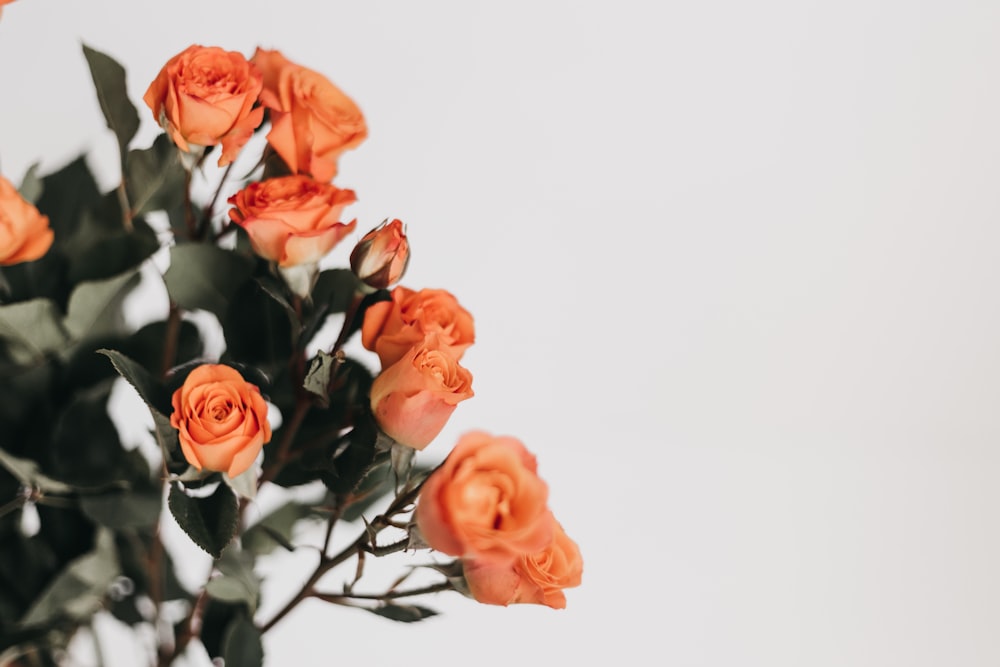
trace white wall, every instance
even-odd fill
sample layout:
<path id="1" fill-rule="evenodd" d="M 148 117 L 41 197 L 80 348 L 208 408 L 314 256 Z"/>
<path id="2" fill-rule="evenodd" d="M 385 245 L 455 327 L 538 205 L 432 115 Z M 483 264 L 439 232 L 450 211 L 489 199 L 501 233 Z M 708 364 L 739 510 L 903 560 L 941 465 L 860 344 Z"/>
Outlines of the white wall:
<path id="1" fill-rule="evenodd" d="M 125 62 L 135 102 L 167 58 L 194 42 L 250 53 L 258 43 L 327 74 L 359 103 L 370 122 L 370 140 L 342 160 L 338 184 L 359 192 L 353 212 L 363 230 L 390 216 L 406 221 L 414 248 L 407 285 L 450 288 L 475 315 L 480 340 L 466 355 L 477 396 L 460 407 L 429 456 L 444 455 L 459 433 L 475 427 L 515 435 L 537 454 L 557 515 L 586 556 L 584 585 L 568 592 L 569 609 L 484 607 L 456 595 L 430 601 L 446 615 L 408 627 L 318 603 L 307 604 L 266 636 L 271 665 L 388 664 L 397 651 L 411 654 L 408 664 L 503 666 L 554 663 L 719 666 L 989 666 L 1000 664 L 1000 484 L 1000 297 L 1000 4 L 988 1 L 530 2 L 79 1 L 17 0 L 0 18 L 0 169 L 15 182 L 35 159 L 49 170 L 86 148 L 100 169 L 113 170 L 114 151 L 90 88 L 80 40 Z M 302 570 L 277 568 L 289 588 Z M 143 146 L 156 130 L 144 112 Z M 273 610 L 285 596 L 279 590 L 264 605 Z"/>

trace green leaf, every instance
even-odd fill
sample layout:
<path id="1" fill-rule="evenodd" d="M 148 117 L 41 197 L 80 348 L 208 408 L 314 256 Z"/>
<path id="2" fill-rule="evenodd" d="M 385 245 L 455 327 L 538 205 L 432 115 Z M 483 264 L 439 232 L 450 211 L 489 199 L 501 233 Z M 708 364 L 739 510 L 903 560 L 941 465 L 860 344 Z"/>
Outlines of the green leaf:
<path id="1" fill-rule="evenodd" d="M 226 630 L 223 641 L 223 655 L 225 667 L 262 667 L 264 655 L 260 631 L 252 621 L 239 615 L 229 625 Z"/>
<path id="2" fill-rule="evenodd" d="M 258 605 L 260 594 L 260 581 L 253 570 L 253 557 L 247 552 L 233 549 L 225 550 L 218 563 L 221 575 L 210 580 L 206 586 L 206 591 L 211 597 L 224 602 L 245 604 L 250 615 L 254 614 Z"/>
<path id="3" fill-rule="evenodd" d="M 107 356 L 118 373 L 134 388 L 150 410 L 154 423 L 156 436 L 166 461 L 170 461 L 170 453 L 178 451 L 177 431 L 171 424 L 167 414 L 172 412 L 170 396 L 163 386 L 153 378 L 143 366 L 118 351 L 98 348 L 97 353 Z"/>
<path id="4" fill-rule="evenodd" d="M 23 485 L 35 488 L 47 493 L 66 494 L 73 492 L 74 487 L 47 476 L 39 472 L 37 462 L 13 456 L 0 448 L 0 466 L 6 469 Z"/>
<path id="5" fill-rule="evenodd" d="M 222 321 L 230 301 L 238 290 L 249 278 L 253 269 L 253 263 L 251 259 L 211 245 L 195 244 L 183 244 L 172 247 L 170 265 L 163 277 L 171 299 L 181 307 L 189 310 L 201 309 L 213 312 Z"/>
<path id="6" fill-rule="evenodd" d="M 309 369 L 303 383 L 303 387 L 320 398 L 323 405 L 327 404 L 329 400 L 328 391 L 331 372 L 337 365 L 337 358 L 333 355 L 320 350 L 310 363 Z"/>
<path id="7" fill-rule="evenodd" d="M 183 191 L 185 179 L 185 171 L 179 158 L 178 149 L 166 133 L 158 135 L 149 148 L 129 151 L 126 161 L 126 181 L 134 216 L 138 216 L 155 210 L 172 210 L 183 202 Z"/>
<path id="8" fill-rule="evenodd" d="M 387 603 L 382 606 L 374 608 L 368 608 L 369 611 L 379 616 L 396 621 L 408 623 L 420 621 L 438 614 L 438 612 L 422 606 L 414 605 L 402 605 L 391 603 Z"/>
<path id="9" fill-rule="evenodd" d="M 63 322 L 65 329 L 76 339 L 95 338 L 120 333 L 124 323 L 123 313 L 121 308 L 122 300 L 140 278 L 137 269 L 133 269 L 105 280 L 82 282 L 74 289 L 70 296 L 67 315 Z"/>
<path id="10" fill-rule="evenodd" d="M 347 311 L 356 293 L 367 289 L 357 276 L 349 269 L 339 269 L 323 270 L 319 275 L 312 292 L 313 301 L 317 308 L 322 304 L 326 309 L 326 313 L 342 313 Z"/>
<path id="11" fill-rule="evenodd" d="M 43 189 L 43 183 L 41 179 L 38 175 L 39 163 L 36 162 L 30 166 L 26 172 L 18 189 L 19 193 L 25 200 L 34 204 L 41 196 Z"/>
<path id="12" fill-rule="evenodd" d="M 295 525 L 299 520 L 314 516 L 313 510 L 309 507 L 293 501 L 287 503 L 247 529 L 242 536 L 242 545 L 245 550 L 258 555 L 271 553 L 276 546 L 281 546 L 290 552 L 295 550 L 292 540 Z"/>
<path id="13" fill-rule="evenodd" d="M 71 338 L 62 323 L 62 316 L 54 302 L 48 299 L 34 299 L 32 300 L 0 306 L 0 338 L 9 341 L 9 351 L 16 362 L 27 363 L 38 360 L 49 354 L 60 352 L 69 345 Z"/>
<path id="14" fill-rule="evenodd" d="M 162 496 L 158 493 L 143 493 L 126 492 L 89 495 L 80 497 L 80 506 L 83 513 L 94 522 L 115 530 L 155 526 L 159 517 L 162 505 Z"/>
<path id="15" fill-rule="evenodd" d="M 123 165 L 128 145 L 138 130 L 140 122 L 137 110 L 128 98 L 125 71 L 121 65 L 108 55 L 83 45 L 83 50 L 90 69 L 100 105 L 108 126 L 115 134 L 118 140 Z"/>
<path id="16" fill-rule="evenodd" d="M 215 558 L 219 558 L 223 550 L 231 541 L 237 532 L 239 514 L 237 497 L 227 485 L 219 483 L 214 492 L 206 497 L 193 497 L 186 494 L 178 484 L 174 483 L 170 488 L 168 506 L 180 526 L 193 542 Z"/>
<path id="17" fill-rule="evenodd" d="M 67 619 L 78 622 L 84 621 L 100 609 L 108 588 L 121 571 L 112 531 L 100 528 L 97 533 L 94 550 L 75 559 L 68 564 L 34 602 L 19 623 L 22 627 L 42 625 L 61 619 Z"/>

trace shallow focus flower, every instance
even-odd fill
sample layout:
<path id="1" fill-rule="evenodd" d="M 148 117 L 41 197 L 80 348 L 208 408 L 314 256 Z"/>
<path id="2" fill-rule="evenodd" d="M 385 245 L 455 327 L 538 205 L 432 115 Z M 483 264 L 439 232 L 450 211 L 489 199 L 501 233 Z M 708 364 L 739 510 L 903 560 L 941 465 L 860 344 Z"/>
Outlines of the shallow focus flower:
<path id="1" fill-rule="evenodd" d="M 547 508 L 548 486 L 538 477 L 535 457 L 515 438 L 475 431 L 463 435 L 443 464 L 433 472 L 423 485 L 415 512 L 417 526 L 428 545 L 443 553 L 484 563 L 499 563 L 509 565 L 524 555 L 538 553 L 552 543 L 554 526 L 551 511 Z"/>
<path id="2" fill-rule="evenodd" d="M 386 434 L 401 444 L 420 450 L 426 447 L 441 431 L 459 403 L 473 396 L 471 373 L 458 364 L 457 360 L 432 337 L 419 346 L 412 347 L 409 352 L 383 371 L 375 378 L 370 391 L 370 404 L 377 423 Z"/>
<path id="3" fill-rule="evenodd" d="M 232 479 L 252 467 L 262 448 L 271 438 L 271 429 L 267 417 L 268 408 L 257 386 L 245 380 L 237 370 L 226 365 L 206 364 L 194 369 L 172 397 L 171 425 L 179 431 L 179 441 L 186 460 L 197 469 L 224 472 Z"/>
<path id="4" fill-rule="evenodd" d="M 240 150 L 263 120 L 264 108 L 254 106 L 262 89 L 263 81 L 261 72 L 241 54 L 214 47 L 192 45 L 169 60 L 150 85 L 143 98 L 158 122 L 181 150 L 192 153 L 192 147 L 211 146 L 221 143 L 222 149 L 218 164 L 224 166 L 232 162 Z"/>
<path id="5" fill-rule="evenodd" d="M 472 597 L 481 603 L 506 606 L 515 603 L 538 604 L 558 609 L 566 608 L 566 597 L 562 590 L 580 585 L 582 580 L 583 562 L 578 545 L 568 537 L 560 524 L 553 519 L 553 538 L 548 547 L 534 554 L 522 555 L 511 563 L 500 563 L 488 561 L 470 560 L 463 563 L 465 579 Z"/>
<path id="6" fill-rule="evenodd" d="M 0 175 L 0 265 L 11 265 L 39 259 L 47 253 L 54 240 L 54 232 L 50 229 L 48 217 L 40 213 L 34 205 L 24 199 L 10 181 Z"/>
<path id="7" fill-rule="evenodd" d="M 409 243 L 400 220 L 395 219 L 390 222 L 385 222 L 369 232 L 360 240 L 351 253 L 350 262 L 352 270 L 365 284 L 377 289 L 384 289 L 398 282 L 404 273 L 409 261 Z"/>
<path id="8" fill-rule="evenodd" d="M 260 97 L 262 103 L 270 109 L 271 128 L 266 140 L 293 172 L 309 174 L 318 180 L 330 182 L 336 174 L 338 158 L 343 152 L 360 144 L 367 136 L 367 127 L 361 111 L 351 99 L 321 74 L 290 61 L 277 51 L 257 48 L 252 60 L 261 68 L 264 79 L 264 88 Z"/>
<path id="9" fill-rule="evenodd" d="M 456 359 L 460 359 L 475 339 L 474 321 L 470 313 L 462 307 L 451 293 L 440 289 L 425 289 L 415 291 L 402 286 L 393 289 L 391 301 L 384 301 L 373 304 L 365 311 L 362 329 L 362 343 L 365 348 L 378 353 L 383 369 L 391 365 L 430 335 L 435 335 L 441 345 L 447 348 Z"/>
<path id="10" fill-rule="evenodd" d="M 302 175 L 290 175 L 252 183 L 227 200 L 235 207 L 229 211 L 231 220 L 245 229 L 255 252 L 263 258 L 276 262 L 282 267 L 316 263 L 355 228 L 356 220 L 346 224 L 339 221 L 344 207 L 356 201 L 355 193 Z"/>

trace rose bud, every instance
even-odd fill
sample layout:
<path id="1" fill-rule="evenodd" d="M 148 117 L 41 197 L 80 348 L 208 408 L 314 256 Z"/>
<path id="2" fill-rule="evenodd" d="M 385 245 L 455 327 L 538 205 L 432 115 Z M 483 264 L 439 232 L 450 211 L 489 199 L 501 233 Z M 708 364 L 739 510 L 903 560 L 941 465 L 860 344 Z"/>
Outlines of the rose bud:
<path id="1" fill-rule="evenodd" d="M 552 543 L 554 522 L 547 504 L 549 487 L 538 477 L 536 460 L 520 441 L 510 437 L 496 437 L 484 432 L 471 432 L 462 436 L 448 457 L 428 478 L 422 487 L 415 512 L 415 521 L 424 540 L 431 548 L 446 554 L 478 561 L 510 565 L 523 555 L 540 553 Z"/>
<path id="2" fill-rule="evenodd" d="M 421 343 L 427 336 L 432 335 L 457 359 L 461 359 L 465 351 L 475 340 L 474 323 L 471 314 L 460 305 L 454 296 L 445 290 L 435 289 L 412 290 L 398 285 L 392 292 L 392 300 L 374 303 L 366 309 L 362 326 L 362 343 L 365 348 L 378 354 L 383 368 L 390 366 L 412 347 Z"/>
<path id="3" fill-rule="evenodd" d="M 0 175 L 0 265 L 11 265 L 39 259 L 47 253 L 54 240 L 54 232 L 50 229 L 48 217 L 40 213 L 34 205 L 24 199 L 10 181 Z"/>
<path id="4" fill-rule="evenodd" d="M 350 264 L 353 271 L 365 284 L 377 289 L 384 289 L 399 281 L 407 268 L 409 257 L 409 244 L 400 220 L 395 219 L 390 223 L 385 222 L 369 232 L 360 240 L 351 253 Z"/>
<path id="5" fill-rule="evenodd" d="M 257 48 L 252 60 L 263 72 L 264 88 L 260 97 L 261 103 L 270 109 L 271 128 L 266 139 L 292 172 L 308 174 L 318 180 L 328 182 L 336 175 L 338 158 L 342 153 L 359 145 L 367 137 L 367 127 L 362 113 L 353 101 L 321 74 L 291 62 L 278 51 Z"/>
<path id="6" fill-rule="evenodd" d="M 226 365 L 204 364 L 194 369 L 172 396 L 173 411 L 170 417 L 170 424 L 179 431 L 179 441 L 186 460 L 197 469 L 224 472 L 231 478 L 235 478 L 253 465 L 264 444 L 271 440 L 271 429 L 267 418 L 268 408 L 257 386 L 245 380 L 237 370 Z"/>
<path id="7" fill-rule="evenodd" d="M 232 162 L 240 150 L 263 120 L 264 108 L 253 108 L 264 85 L 261 71 L 241 54 L 214 47 L 192 45 L 169 60 L 150 85 L 143 98 L 158 122 L 182 151 L 192 153 L 192 148 L 222 144 L 218 166 L 225 166 Z"/>
<path id="8" fill-rule="evenodd" d="M 566 599 L 563 589 L 579 586 L 582 580 L 583 563 L 579 548 L 575 542 L 568 537 L 558 522 L 553 520 L 553 538 L 551 544 L 540 552 L 521 556 L 511 563 L 503 563 L 475 560 L 464 561 L 463 566 L 466 583 L 472 597 L 481 603 L 506 606 L 517 603 L 545 605 L 555 609 L 566 608 Z"/>
<path id="9" fill-rule="evenodd" d="M 424 449 L 442 430 L 458 403 L 473 396 L 471 373 L 460 365 L 446 349 L 442 349 L 436 338 L 431 337 L 420 345 L 412 347 L 409 352 L 375 378 L 370 391 L 370 404 L 376 421 L 384 433 L 399 443 L 418 450 Z"/>

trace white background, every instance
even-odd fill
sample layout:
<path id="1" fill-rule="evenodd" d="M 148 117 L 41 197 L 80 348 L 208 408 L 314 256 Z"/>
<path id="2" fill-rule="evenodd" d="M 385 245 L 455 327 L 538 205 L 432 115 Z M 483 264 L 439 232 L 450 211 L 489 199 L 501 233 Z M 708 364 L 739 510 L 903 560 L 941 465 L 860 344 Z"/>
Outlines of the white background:
<path id="1" fill-rule="evenodd" d="M 84 149 L 112 183 L 115 151 L 92 93 L 80 41 L 123 61 L 135 103 L 166 60 L 193 42 L 250 53 L 261 44 L 326 74 L 356 100 L 369 120 L 370 140 L 343 158 L 337 184 L 358 191 L 359 232 L 390 216 L 406 221 L 415 253 L 404 285 L 449 288 L 476 317 L 478 342 L 466 355 L 477 396 L 460 407 L 426 457 L 442 457 L 461 432 L 475 428 L 519 436 L 537 456 L 557 515 L 586 557 L 584 584 L 568 592 L 568 609 L 486 607 L 454 594 L 426 601 L 444 615 L 410 627 L 316 602 L 304 605 L 266 636 L 267 665 L 402 664 L 464 665 L 609 664 L 719 666 L 1000 665 L 1000 448 L 1000 39 L 1000 2 L 949 1 L 459 2 L 18 0 L 0 18 L 0 167 L 15 183 L 34 160 L 50 171 Z M 272 567 L 261 617 L 269 616 L 313 562 Z M 134 145 L 147 146 L 156 130 L 143 106 L 143 132 Z M 352 238 L 330 260 L 344 264 Z"/>

